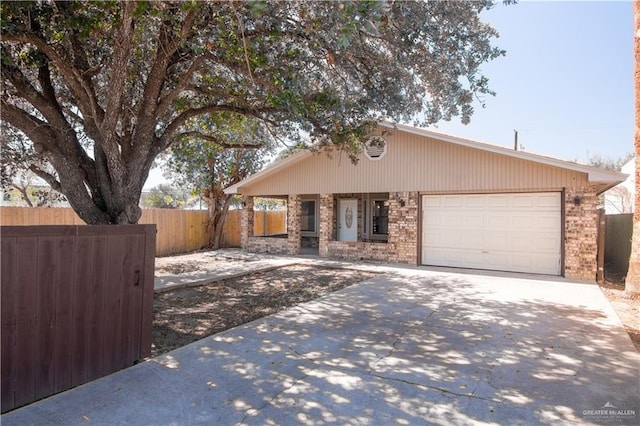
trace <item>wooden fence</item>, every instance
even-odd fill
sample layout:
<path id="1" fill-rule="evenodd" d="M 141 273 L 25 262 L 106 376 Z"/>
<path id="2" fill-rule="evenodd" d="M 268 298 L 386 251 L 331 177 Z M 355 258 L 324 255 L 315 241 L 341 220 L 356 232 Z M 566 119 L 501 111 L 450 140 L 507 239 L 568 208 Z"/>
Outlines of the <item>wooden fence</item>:
<path id="1" fill-rule="evenodd" d="M 286 211 L 254 211 L 254 235 L 257 236 L 282 234 L 286 233 Z"/>
<path id="2" fill-rule="evenodd" d="M 154 262 L 156 229 L 154 225 L 126 225 L 122 226 L 0 226 L 1 246 L 1 404 L 2 413 L 123 369 L 150 355 L 153 312 Z"/>
<path id="3" fill-rule="evenodd" d="M 624 275 L 628 272 L 629 258 L 631 250 L 631 243 L 633 228 L 633 214 L 617 214 L 615 215 L 606 215 L 605 259 L 605 267 L 608 272 Z"/>
<path id="4" fill-rule="evenodd" d="M 180 253 L 184 253 L 200 249 L 206 246 L 208 242 L 208 237 L 206 225 L 208 215 L 206 211 L 181 210 L 169 209 L 144 209 L 139 224 L 153 224 L 157 225 L 156 256 L 163 256 Z M 83 225 L 84 223 L 71 208 L 52 208 L 0 207 L 0 225 Z M 254 235 L 271 235 L 286 232 L 286 212 L 282 211 L 255 212 Z M 228 213 L 223 233 L 222 247 L 240 247 L 240 211 L 235 210 Z"/>

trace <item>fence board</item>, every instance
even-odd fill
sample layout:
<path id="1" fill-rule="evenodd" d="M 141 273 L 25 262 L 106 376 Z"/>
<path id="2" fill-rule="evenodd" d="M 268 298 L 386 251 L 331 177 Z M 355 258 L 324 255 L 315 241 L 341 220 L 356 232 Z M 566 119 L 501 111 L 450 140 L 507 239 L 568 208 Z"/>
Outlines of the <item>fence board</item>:
<path id="1" fill-rule="evenodd" d="M 54 335 L 50 330 L 54 324 L 54 312 L 55 288 L 58 284 L 55 269 L 57 260 L 55 250 L 56 237 L 45 236 L 38 240 L 37 251 L 37 276 L 33 283 L 46 283 L 46 285 L 39 285 L 35 294 L 37 318 L 36 328 L 37 358 L 35 400 L 54 394 L 53 373 L 53 358 L 46 354 L 53 354 L 54 346 Z M 19 268 L 24 268 L 24 264 L 20 264 Z M 26 354 L 20 354 L 21 358 Z"/>
<path id="2" fill-rule="evenodd" d="M 95 295 L 90 292 L 94 289 L 95 281 L 92 275 L 95 270 L 93 260 L 93 256 L 87 256 L 83 262 L 78 262 L 74 269 L 76 273 L 74 281 L 83 285 L 75 285 L 73 305 L 78 307 L 73 320 L 74 326 L 69 332 L 73 334 L 71 349 L 72 362 L 71 381 L 71 388 L 87 381 L 89 360 L 91 355 L 88 347 L 92 344 L 91 339 L 91 326 L 92 322 L 90 304 L 86 303 L 93 297 L 100 297 L 100 295 Z M 91 237 L 79 236 L 73 251 L 74 258 L 79 258 L 84 253 L 92 253 L 94 248 Z"/>
<path id="3" fill-rule="evenodd" d="M 1 345 L 2 359 L 15 356 L 16 336 L 17 332 L 16 325 L 16 320 L 19 302 L 16 297 L 18 293 L 17 274 L 1 274 L 1 287 L 6 290 L 0 299 L 0 312 L 2 332 L 0 336 Z M 1 377 L 1 384 L 0 393 L 2 406 L 12 406 L 15 399 L 15 376 L 13 372 L 16 366 L 8 363 L 0 363 Z M 15 241 L 2 240 L 1 245 L 0 267 L 2 271 L 17 271 L 15 266 L 17 262 L 17 249 Z M 26 376 L 25 388 L 31 383 Z"/>
<path id="4" fill-rule="evenodd" d="M 104 333 L 98 333 L 99 330 L 103 330 L 109 327 L 110 318 L 105 313 L 105 309 L 107 297 L 111 291 L 109 283 L 109 270 L 110 264 L 108 254 L 108 239 L 106 235 L 89 236 L 92 242 L 92 250 L 88 255 L 88 263 L 92 264 L 92 268 L 89 272 L 91 281 L 91 294 L 95 296 L 89 300 L 92 302 L 89 304 L 91 322 L 87 331 L 90 335 L 88 341 L 88 347 L 85 348 L 89 362 L 87 366 L 87 382 L 108 374 L 105 365 L 105 352 L 109 350 L 105 345 L 105 340 Z"/>
<path id="5" fill-rule="evenodd" d="M 1 329 L 2 412 L 9 410 L 127 367 L 151 353 L 151 343 L 155 226 L 18 226 L 1 228 Z"/>
<path id="6" fill-rule="evenodd" d="M 631 241 L 633 229 L 633 224 L 632 222 L 633 214 L 618 214 L 614 215 L 606 215 L 606 228 L 605 251 L 605 264 L 609 272 L 626 275 L 628 268 L 631 249 Z"/>
<path id="7" fill-rule="evenodd" d="M 162 256 L 193 251 L 206 247 L 209 240 L 206 226 L 208 215 L 207 211 L 178 210 L 170 209 L 143 209 L 140 224 L 155 224 L 157 229 L 156 244 L 155 252 L 157 256 Z M 7 226 L 63 225 L 82 225 L 83 223 L 71 208 L 50 208 L 6 207 L 2 206 L 0 210 L 0 224 Z M 266 235 L 281 234 L 286 232 L 286 211 L 268 211 L 264 212 L 255 212 L 254 229 L 254 235 Z M 223 231 L 222 247 L 241 247 L 241 210 L 232 210 L 228 212 Z"/>
<path id="8" fill-rule="evenodd" d="M 241 226 L 240 228 L 241 220 L 241 210 L 231 210 L 233 211 L 228 211 L 224 226 L 223 232 L 222 243 L 223 247 L 241 247 Z"/>
<path id="9" fill-rule="evenodd" d="M 13 265 L 15 269 L 16 280 L 14 283 L 17 289 L 13 292 L 16 302 L 15 308 L 17 312 L 15 324 L 16 344 L 13 354 L 17 359 L 12 383 L 15 388 L 15 404 L 23 404 L 28 402 L 34 397 L 37 384 L 37 364 L 33 358 L 20 356 L 25 353 L 37 353 L 37 311 L 33 309 L 33 304 L 36 300 L 37 290 L 37 271 L 33 260 L 37 260 L 37 239 L 33 237 L 14 241 L 16 246 L 16 261 Z M 32 261 L 24 267 L 24 259 L 31 259 Z M 3 268 L 2 275 L 6 272 Z"/>
<path id="10" fill-rule="evenodd" d="M 206 223 L 208 215 L 206 211 L 177 210 L 165 209 L 143 209 L 140 224 L 155 224 L 158 232 L 156 240 L 156 255 L 161 256 L 192 251 L 205 247 L 208 241 L 206 230 Z M 3 206 L 0 210 L 0 223 L 4 226 L 68 225 L 83 225 L 84 223 L 71 208 L 50 208 L 44 207 L 38 208 Z"/>
<path id="11" fill-rule="evenodd" d="M 74 279 L 75 259 L 74 241 L 75 237 L 66 236 L 56 241 L 55 254 L 56 280 L 54 306 L 61 307 L 55 310 L 55 316 L 53 326 L 53 344 L 54 348 L 53 367 L 53 393 L 58 393 L 71 387 L 71 363 L 65 361 L 71 359 L 73 343 L 69 341 L 68 335 L 74 327 L 72 322 L 73 294 L 78 284 Z"/>
<path id="12" fill-rule="evenodd" d="M 286 233 L 286 211 L 254 211 L 254 235 L 258 236 L 282 234 Z"/>

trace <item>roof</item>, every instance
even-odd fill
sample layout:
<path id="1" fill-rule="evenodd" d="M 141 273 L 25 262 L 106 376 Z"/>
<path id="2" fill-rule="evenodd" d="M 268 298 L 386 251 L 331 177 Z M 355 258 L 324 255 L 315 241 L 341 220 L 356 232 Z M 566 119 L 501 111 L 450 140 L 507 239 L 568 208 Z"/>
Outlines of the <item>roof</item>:
<path id="1" fill-rule="evenodd" d="M 596 183 L 601 184 L 600 193 L 620 183 L 626 178 L 627 174 L 598 168 L 522 151 L 515 150 L 446 134 L 412 126 L 384 121 L 378 123 L 380 127 L 420 136 L 450 144 L 475 149 L 485 152 L 497 154 L 548 166 L 556 167 L 567 170 L 586 174 L 589 183 Z M 272 164 L 260 171 L 248 177 L 240 182 L 225 189 L 226 194 L 235 194 L 242 193 L 241 189 L 246 186 L 261 181 L 315 154 L 310 150 L 304 150 Z"/>

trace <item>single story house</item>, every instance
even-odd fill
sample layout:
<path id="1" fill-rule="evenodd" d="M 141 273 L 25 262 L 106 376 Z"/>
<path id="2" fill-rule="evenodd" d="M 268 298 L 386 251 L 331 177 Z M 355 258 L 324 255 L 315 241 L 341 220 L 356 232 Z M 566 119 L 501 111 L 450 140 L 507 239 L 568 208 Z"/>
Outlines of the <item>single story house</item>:
<path id="1" fill-rule="evenodd" d="M 336 147 L 299 152 L 278 162 L 226 189 L 226 193 L 243 196 L 241 231 L 242 246 L 246 251 L 295 254 L 312 249 L 321 257 L 354 260 L 375 260 L 393 263 L 455 267 L 545 274 L 590 280 L 595 280 L 596 268 L 599 194 L 623 181 L 624 174 L 460 138 L 406 125 L 383 122 L 365 142 L 357 165 Z M 254 236 L 254 197 L 280 198 L 287 201 L 287 224 L 286 235 Z"/>

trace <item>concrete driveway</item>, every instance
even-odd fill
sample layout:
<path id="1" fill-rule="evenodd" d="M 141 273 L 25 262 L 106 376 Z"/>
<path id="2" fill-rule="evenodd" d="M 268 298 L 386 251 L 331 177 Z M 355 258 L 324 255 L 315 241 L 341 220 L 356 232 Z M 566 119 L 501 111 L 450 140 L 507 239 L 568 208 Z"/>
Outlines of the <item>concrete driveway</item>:
<path id="1" fill-rule="evenodd" d="M 235 425 L 346 424 L 378 425 L 455 424 L 638 424 L 640 419 L 640 358 L 609 304 L 596 285 L 513 276 L 478 275 L 419 269 L 385 268 L 385 275 L 300 306 L 205 339 L 155 359 L 2 416 L 2 425 L 53 424 Z"/>

